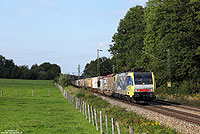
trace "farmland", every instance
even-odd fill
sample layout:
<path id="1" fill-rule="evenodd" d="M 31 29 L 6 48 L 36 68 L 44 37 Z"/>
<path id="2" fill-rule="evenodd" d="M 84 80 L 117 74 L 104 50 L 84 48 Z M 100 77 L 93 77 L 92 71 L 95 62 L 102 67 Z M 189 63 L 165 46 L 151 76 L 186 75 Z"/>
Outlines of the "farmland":
<path id="1" fill-rule="evenodd" d="M 22 133 L 28 133 L 32 134 L 39 133 L 45 134 L 54 133 L 80 133 L 84 134 L 89 133 L 98 133 L 92 125 L 89 125 L 88 121 L 83 118 L 82 114 L 77 111 L 62 95 L 53 83 L 53 81 L 43 80 L 42 81 L 38 80 L 18 80 L 0 79 L 0 90 L 3 90 L 3 96 L 0 97 L 0 132 L 3 133 L 9 132 Z M 48 94 L 50 89 L 50 95 Z M 32 91 L 33 93 L 34 96 L 32 96 Z"/>

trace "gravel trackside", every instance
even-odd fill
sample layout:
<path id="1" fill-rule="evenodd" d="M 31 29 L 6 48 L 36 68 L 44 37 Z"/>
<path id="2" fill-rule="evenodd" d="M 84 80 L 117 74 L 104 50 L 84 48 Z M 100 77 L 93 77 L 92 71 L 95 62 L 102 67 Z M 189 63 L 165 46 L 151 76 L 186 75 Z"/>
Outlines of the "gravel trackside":
<path id="1" fill-rule="evenodd" d="M 164 125 L 176 130 L 178 132 L 184 133 L 187 134 L 200 134 L 200 126 L 177 119 L 173 117 L 168 116 L 158 113 L 154 113 L 156 112 L 151 111 L 135 106 L 124 103 L 117 100 L 112 99 L 108 97 L 102 96 L 98 94 L 94 93 L 94 95 L 101 97 L 102 99 L 107 101 L 108 102 L 112 105 L 116 105 L 124 108 L 128 111 L 132 111 L 141 116 L 145 117 L 150 120 L 154 120 L 160 122 L 162 126 L 163 125 Z"/>

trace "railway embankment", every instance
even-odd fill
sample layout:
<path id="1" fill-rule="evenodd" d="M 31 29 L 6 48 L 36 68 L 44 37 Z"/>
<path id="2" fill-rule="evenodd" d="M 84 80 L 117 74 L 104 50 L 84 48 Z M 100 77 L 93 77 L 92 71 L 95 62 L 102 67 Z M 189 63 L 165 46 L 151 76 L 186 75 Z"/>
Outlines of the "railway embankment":
<path id="1" fill-rule="evenodd" d="M 164 125 L 176 130 L 178 132 L 189 134 L 195 134 L 200 133 L 200 126 L 199 109 L 190 107 L 184 108 L 184 105 L 183 107 L 174 105 L 169 105 L 165 104 L 165 106 L 163 103 L 155 105 L 156 104 L 144 105 L 140 105 L 130 104 L 125 102 L 97 94 L 93 94 L 100 97 L 108 102 L 112 105 L 115 106 L 119 106 L 126 109 L 128 111 L 134 112 L 138 115 L 145 117 L 150 120 L 154 120 L 160 122 L 162 126 L 163 125 Z M 173 108 L 176 107 L 176 109 Z"/>
<path id="2" fill-rule="evenodd" d="M 155 120 L 153 120 L 147 119 L 147 118 L 140 115 L 136 114 L 136 112 L 129 110 L 127 110 L 126 106 L 125 108 L 120 106 L 121 105 L 116 105 L 112 104 L 108 101 L 103 99 L 99 96 L 95 96 L 92 92 L 87 90 L 75 88 L 71 86 L 69 86 L 63 89 L 65 90 L 71 94 L 79 98 L 91 106 L 92 106 L 98 111 L 102 111 L 102 114 L 108 116 L 108 120 L 112 121 L 111 120 L 111 118 L 113 118 L 119 122 L 121 130 L 121 133 L 129 133 L 129 126 L 133 126 L 134 130 L 134 133 L 142 133 L 140 134 L 146 133 L 153 134 L 168 133 L 173 134 L 177 133 L 179 134 L 179 132 L 176 132 L 174 129 L 167 127 L 162 123 Z"/>
<path id="3" fill-rule="evenodd" d="M 162 100 L 174 102 L 179 103 L 183 105 L 187 105 L 196 107 L 200 108 L 200 94 L 186 95 L 180 94 L 176 94 L 172 95 L 160 93 L 161 94 L 156 94 L 157 98 Z"/>

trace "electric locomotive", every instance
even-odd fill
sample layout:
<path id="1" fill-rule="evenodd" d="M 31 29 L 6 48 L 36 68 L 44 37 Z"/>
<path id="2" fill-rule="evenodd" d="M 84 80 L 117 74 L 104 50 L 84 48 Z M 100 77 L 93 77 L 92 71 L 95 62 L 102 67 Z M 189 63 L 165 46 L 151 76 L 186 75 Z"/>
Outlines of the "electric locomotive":
<path id="1" fill-rule="evenodd" d="M 129 73 L 124 73 L 115 75 L 115 79 L 114 96 L 115 96 L 121 99 L 125 99 L 133 101 L 152 101 L 156 99 L 155 93 L 154 93 L 156 88 L 154 75 L 153 72 L 127 72 Z"/>

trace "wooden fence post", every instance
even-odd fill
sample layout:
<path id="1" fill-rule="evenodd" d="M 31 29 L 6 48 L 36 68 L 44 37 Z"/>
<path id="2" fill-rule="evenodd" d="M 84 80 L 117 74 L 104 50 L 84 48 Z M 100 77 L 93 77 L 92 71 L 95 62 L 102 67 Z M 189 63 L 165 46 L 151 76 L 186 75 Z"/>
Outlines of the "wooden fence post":
<path id="1" fill-rule="evenodd" d="M 94 118 L 93 107 L 91 106 L 92 119 L 92 123 L 94 127 Z"/>
<path id="2" fill-rule="evenodd" d="M 78 109 L 78 98 L 76 97 L 75 96 L 76 100 L 76 109 Z"/>
<path id="3" fill-rule="evenodd" d="M 129 126 L 129 134 L 134 134 L 133 126 Z"/>
<path id="4" fill-rule="evenodd" d="M 82 111 L 84 116 L 85 116 L 84 111 L 84 102 L 83 100 L 82 107 Z"/>
<path id="5" fill-rule="evenodd" d="M 112 134 L 115 134 L 115 130 L 114 123 L 114 118 L 111 118 L 112 126 Z"/>
<path id="6" fill-rule="evenodd" d="M 87 120 L 87 104 L 85 102 L 85 114 Z"/>
<path id="7" fill-rule="evenodd" d="M 34 90 L 32 90 L 32 96 L 34 96 Z"/>
<path id="8" fill-rule="evenodd" d="M 3 96 L 3 90 L 1 90 L 1 96 Z"/>
<path id="9" fill-rule="evenodd" d="M 103 134 L 103 128 L 102 115 L 102 111 L 100 111 L 100 126 L 101 134 Z"/>
<path id="10" fill-rule="evenodd" d="M 88 111 L 89 123 L 91 122 L 90 109 L 90 105 L 88 105 Z"/>
<path id="11" fill-rule="evenodd" d="M 119 122 L 117 120 L 116 123 L 118 134 L 121 134 L 120 129 Z"/>
<path id="12" fill-rule="evenodd" d="M 82 103 L 80 99 L 80 101 L 79 104 L 80 102 L 79 108 L 81 113 L 81 105 Z"/>
<path id="13" fill-rule="evenodd" d="M 96 130 L 98 130 L 98 123 L 97 116 L 97 112 L 95 108 L 94 110 L 95 118 L 96 126 Z"/>
<path id="14" fill-rule="evenodd" d="M 107 115 L 105 115 L 106 128 L 106 134 L 108 134 L 108 122 Z"/>

